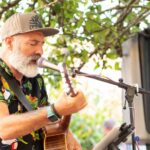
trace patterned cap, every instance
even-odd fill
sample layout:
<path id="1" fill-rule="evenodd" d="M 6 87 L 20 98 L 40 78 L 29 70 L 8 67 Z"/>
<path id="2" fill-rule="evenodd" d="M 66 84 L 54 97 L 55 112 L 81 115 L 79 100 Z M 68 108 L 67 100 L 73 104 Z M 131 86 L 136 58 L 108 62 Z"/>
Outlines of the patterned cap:
<path id="1" fill-rule="evenodd" d="M 49 28 L 47 27 L 43 28 L 42 25 L 41 21 L 39 17 L 36 13 L 32 12 L 30 13 L 17 13 L 13 15 L 8 19 L 7 19 L 2 28 L 1 31 L 0 35 L 2 40 L 6 38 L 7 37 L 18 34 L 30 32 L 35 31 L 39 31 L 43 33 L 45 35 L 43 36 L 48 36 L 56 34 L 59 32 L 57 29 Z"/>

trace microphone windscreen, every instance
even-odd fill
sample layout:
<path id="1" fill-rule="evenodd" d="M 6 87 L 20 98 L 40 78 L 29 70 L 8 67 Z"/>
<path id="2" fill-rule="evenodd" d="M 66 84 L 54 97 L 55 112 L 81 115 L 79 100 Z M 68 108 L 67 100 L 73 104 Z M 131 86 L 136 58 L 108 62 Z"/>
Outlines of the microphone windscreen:
<path id="1" fill-rule="evenodd" d="M 44 67 L 58 71 L 60 71 L 58 66 L 54 64 L 51 63 L 44 58 L 42 57 L 37 60 L 37 64 L 39 67 L 43 67 L 44 69 Z"/>

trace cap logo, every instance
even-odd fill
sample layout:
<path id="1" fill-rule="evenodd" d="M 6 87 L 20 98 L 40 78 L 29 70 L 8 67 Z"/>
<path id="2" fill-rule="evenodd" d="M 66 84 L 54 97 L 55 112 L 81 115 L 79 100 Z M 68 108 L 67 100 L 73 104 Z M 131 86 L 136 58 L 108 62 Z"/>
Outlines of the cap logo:
<path id="1" fill-rule="evenodd" d="M 31 29 L 42 28 L 42 24 L 38 16 L 36 15 L 32 17 L 29 21 L 29 28 Z"/>

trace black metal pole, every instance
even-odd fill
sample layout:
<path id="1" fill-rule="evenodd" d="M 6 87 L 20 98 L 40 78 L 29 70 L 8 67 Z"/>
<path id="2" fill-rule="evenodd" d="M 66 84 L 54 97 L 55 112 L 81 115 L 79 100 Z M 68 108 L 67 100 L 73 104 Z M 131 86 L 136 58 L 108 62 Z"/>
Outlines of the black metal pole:
<path id="1" fill-rule="evenodd" d="M 133 100 L 134 96 L 136 93 L 136 88 L 134 87 L 131 87 L 127 88 L 125 97 L 128 102 L 129 108 L 130 118 L 130 122 L 133 127 L 135 126 L 134 119 L 134 109 Z M 135 136 L 135 132 L 134 131 L 131 135 L 132 142 L 132 146 L 133 150 L 136 150 Z"/>

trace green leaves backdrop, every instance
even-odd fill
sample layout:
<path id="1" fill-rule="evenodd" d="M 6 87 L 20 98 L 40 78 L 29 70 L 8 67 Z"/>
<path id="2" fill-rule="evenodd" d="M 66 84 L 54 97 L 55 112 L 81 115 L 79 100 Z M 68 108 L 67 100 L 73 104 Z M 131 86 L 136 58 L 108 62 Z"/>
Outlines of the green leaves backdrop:
<path id="1" fill-rule="evenodd" d="M 148 19 L 150 16 L 150 2 L 145 0 L 146 1 L 134 0 L 102 0 L 97 1 L 85 0 L 54 0 L 56 1 L 48 0 L 27 0 L 29 1 L 21 0 L 0 0 L 0 15 L 1 23 L 6 19 L 13 14 L 17 12 L 26 12 L 35 11 L 41 16 L 44 26 L 49 27 L 55 27 L 59 29 L 60 33 L 54 37 L 47 38 L 45 46 L 45 50 L 46 56 L 48 60 L 55 64 L 64 61 L 64 57 L 68 68 L 75 67 L 81 70 L 87 63 L 91 61 L 94 63 L 93 70 L 102 70 L 108 68 L 115 69 L 117 70 L 121 68 L 120 63 L 117 59 L 122 57 L 122 51 L 121 44 L 127 39 L 135 33 L 140 31 L 148 27 L 150 23 Z M 105 116 L 103 116 L 103 112 L 107 112 L 109 108 L 105 108 L 94 114 L 100 118 L 93 122 L 94 118 L 85 113 L 74 115 L 72 120 L 71 127 L 73 131 L 77 136 L 80 140 L 84 150 L 90 150 L 95 143 L 101 139 L 102 135 L 102 130 L 100 125 L 104 122 Z M 47 84 L 49 90 L 48 93 L 50 95 L 50 99 L 56 99 L 58 94 L 62 89 L 61 80 L 60 74 L 56 72 L 46 69 L 44 69 L 43 75 Z M 114 60 L 115 63 L 110 64 L 107 60 Z M 95 96 L 94 99 L 100 99 Z M 107 114 L 111 117 L 111 114 Z"/>

